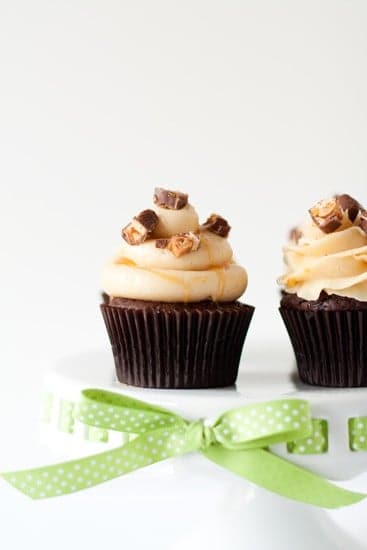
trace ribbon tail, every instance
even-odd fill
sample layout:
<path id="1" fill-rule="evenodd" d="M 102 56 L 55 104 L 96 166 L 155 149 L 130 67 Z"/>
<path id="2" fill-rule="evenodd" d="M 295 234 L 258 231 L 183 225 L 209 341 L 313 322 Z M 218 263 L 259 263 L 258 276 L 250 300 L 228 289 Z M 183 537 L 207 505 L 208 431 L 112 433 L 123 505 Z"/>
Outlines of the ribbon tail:
<path id="1" fill-rule="evenodd" d="M 213 445 L 206 450 L 202 452 L 208 459 L 259 486 L 279 495 L 308 504 L 324 508 L 333 509 L 357 503 L 364 499 L 367 495 L 350 491 L 339 487 L 317 475 L 290 462 L 264 449 L 242 450 L 230 450 L 218 445 Z"/>
<path id="2" fill-rule="evenodd" d="M 175 427 L 170 429 L 164 428 L 137 437 L 132 441 L 114 449 L 83 458 L 49 466 L 0 474 L 2 478 L 17 489 L 33 499 L 49 498 L 68 494 L 89 488 L 166 459 L 184 453 L 182 434 L 182 428 Z"/>
<path id="3" fill-rule="evenodd" d="M 113 450 L 98 454 L 87 458 L 75 460 L 38 468 L 17 471 L 13 472 L 1 473 L 0 477 L 21 492 L 33 499 L 41 499 L 64 495 L 90 488 L 102 483 L 116 478 L 137 468 L 132 468 L 127 461 L 123 462 L 121 454 L 126 445 L 124 445 Z M 129 464 L 129 469 L 125 464 Z"/>

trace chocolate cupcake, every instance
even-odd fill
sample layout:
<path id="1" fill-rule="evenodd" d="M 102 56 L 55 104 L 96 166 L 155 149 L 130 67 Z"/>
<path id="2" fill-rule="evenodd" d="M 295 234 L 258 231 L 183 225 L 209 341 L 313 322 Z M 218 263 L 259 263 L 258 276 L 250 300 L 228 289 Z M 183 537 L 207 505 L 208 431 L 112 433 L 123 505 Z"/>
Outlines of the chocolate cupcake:
<path id="1" fill-rule="evenodd" d="M 102 280 L 104 302 L 101 307 L 112 347 L 118 381 L 130 385 L 154 388 L 204 388 L 229 386 L 235 383 L 244 342 L 254 310 L 252 306 L 237 301 L 247 287 L 247 274 L 245 269 L 235 263 L 228 239 L 230 227 L 225 219 L 214 213 L 200 226 L 196 210 L 188 203 L 188 196 L 184 193 L 159 188 L 155 190 L 153 208 L 141 211 L 122 231 L 122 243 L 119 251 L 104 268 Z"/>
<path id="2" fill-rule="evenodd" d="M 284 250 L 286 272 L 279 280 L 283 289 L 280 307 L 280 312 L 289 334 L 294 350 L 300 378 L 308 384 L 333 387 L 354 387 L 367 386 L 367 213 L 357 200 L 344 194 L 319 202 L 309 210 L 310 218 L 305 224 L 292 230 L 290 236 L 290 241 Z"/>

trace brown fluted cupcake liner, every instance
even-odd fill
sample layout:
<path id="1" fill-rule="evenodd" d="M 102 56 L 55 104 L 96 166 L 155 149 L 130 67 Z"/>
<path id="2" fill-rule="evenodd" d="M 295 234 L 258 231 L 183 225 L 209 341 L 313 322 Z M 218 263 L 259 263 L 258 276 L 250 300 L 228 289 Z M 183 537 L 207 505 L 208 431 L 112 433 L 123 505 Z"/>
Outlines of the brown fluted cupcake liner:
<path id="1" fill-rule="evenodd" d="M 302 381 L 312 385 L 334 387 L 367 387 L 367 310 L 335 311 L 307 311 L 285 307 L 280 307 L 280 312 L 289 334 L 295 354 L 299 375 Z"/>
<path id="2" fill-rule="evenodd" d="M 221 304 L 208 302 L 195 304 L 182 304 L 134 301 L 121 299 L 119 305 L 102 304 L 101 309 L 112 346 L 118 381 L 133 386 L 156 388 L 199 388 L 222 387 L 233 385 L 237 377 L 240 358 L 244 342 L 254 310 L 254 307 L 236 302 Z"/>

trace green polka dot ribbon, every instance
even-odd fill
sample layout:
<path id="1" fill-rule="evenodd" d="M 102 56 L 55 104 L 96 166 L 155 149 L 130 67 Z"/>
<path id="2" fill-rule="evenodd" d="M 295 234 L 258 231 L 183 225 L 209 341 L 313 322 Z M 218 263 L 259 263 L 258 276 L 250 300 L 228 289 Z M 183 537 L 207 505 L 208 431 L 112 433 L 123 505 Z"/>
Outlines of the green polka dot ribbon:
<path id="1" fill-rule="evenodd" d="M 275 444 L 302 440 L 313 434 L 313 428 L 308 401 L 296 399 L 286 399 L 249 405 L 226 412 L 211 424 L 204 420 L 189 421 L 163 408 L 119 394 L 96 389 L 83 390 L 80 402 L 74 411 L 75 418 L 86 425 L 102 430 L 113 430 L 134 434 L 135 438 L 121 446 L 95 455 L 54 465 L 1 474 L 5 480 L 27 495 L 35 499 L 47 498 L 80 491 L 166 459 L 197 451 L 216 464 L 260 486 L 280 495 L 299 501 L 327 508 L 334 508 L 355 503 L 363 499 L 365 495 L 340 488 L 317 475 L 293 464 L 271 452 L 268 447 Z"/>
<path id="2" fill-rule="evenodd" d="M 322 419 L 312 419 L 312 431 L 308 436 L 289 443 L 287 445 L 288 452 L 292 454 L 299 454 L 310 455 L 327 453 L 328 448 L 328 432 L 327 421 Z"/>
<path id="3" fill-rule="evenodd" d="M 354 417 L 349 419 L 348 423 L 349 431 L 349 437 L 350 449 L 353 451 L 367 451 L 367 417 Z"/>

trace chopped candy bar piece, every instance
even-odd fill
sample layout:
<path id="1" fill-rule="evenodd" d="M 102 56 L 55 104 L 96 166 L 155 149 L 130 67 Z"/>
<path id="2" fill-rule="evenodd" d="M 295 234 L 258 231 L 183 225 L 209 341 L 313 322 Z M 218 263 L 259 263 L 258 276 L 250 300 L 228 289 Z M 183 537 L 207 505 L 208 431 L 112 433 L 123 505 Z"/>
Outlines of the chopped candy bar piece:
<path id="1" fill-rule="evenodd" d="M 200 237 L 191 231 L 186 233 L 178 234 L 173 236 L 170 240 L 168 246 L 169 250 L 177 257 L 179 257 L 190 252 L 198 250 L 200 246 Z"/>
<path id="2" fill-rule="evenodd" d="M 173 191 L 162 188 L 155 188 L 154 196 L 153 199 L 155 204 L 160 207 L 175 210 L 179 210 L 183 208 L 187 205 L 188 201 L 188 195 L 184 193 L 177 191 Z"/>
<path id="3" fill-rule="evenodd" d="M 215 234 L 222 237 L 227 237 L 229 233 L 231 228 L 228 223 L 224 218 L 219 215 L 215 214 L 211 214 L 211 215 L 203 225 L 202 229 L 210 231 Z"/>
<path id="4" fill-rule="evenodd" d="M 336 198 L 332 198 L 318 202 L 315 206 L 310 209 L 309 212 L 313 220 L 318 227 L 325 233 L 331 233 L 335 231 L 342 225 L 343 215 L 343 211 L 341 207 Z"/>
<path id="5" fill-rule="evenodd" d="M 123 228 L 122 233 L 122 237 L 131 245 L 137 245 L 143 243 L 149 235 L 153 232 L 157 225 L 159 220 L 157 214 L 152 210 L 147 209 L 141 212 L 136 216 L 133 219 L 127 226 Z"/>
<path id="6" fill-rule="evenodd" d="M 349 220 L 352 222 L 354 222 L 358 215 L 362 207 L 361 206 L 356 199 L 347 194 L 343 194 L 341 195 L 336 195 L 336 199 L 343 211 L 347 212 Z"/>

